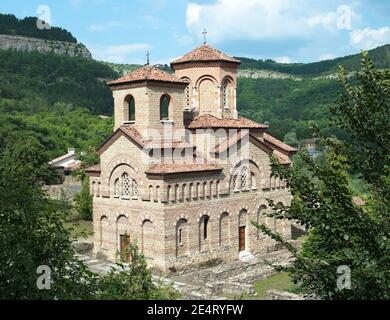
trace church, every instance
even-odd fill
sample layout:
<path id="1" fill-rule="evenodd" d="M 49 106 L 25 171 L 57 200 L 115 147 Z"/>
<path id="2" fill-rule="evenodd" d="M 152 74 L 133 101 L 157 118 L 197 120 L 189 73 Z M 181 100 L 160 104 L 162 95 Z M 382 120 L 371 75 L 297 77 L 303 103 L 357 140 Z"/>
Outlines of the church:
<path id="1" fill-rule="evenodd" d="M 236 103 L 237 71 L 241 61 L 220 52 L 206 43 L 171 63 L 174 74 L 165 72 L 148 64 L 118 79 L 107 83 L 113 93 L 115 118 L 114 132 L 99 146 L 100 164 L 85 170 L 90 178 L 90 190 L 93 200 L 94 255 L 112 261 L 128 261 L 126 249 L 128 243 L 135 242 L 143 253 L 150 267 L 166 272 L 188 270 L 212 261 L 232 261 L 277 250 L 276 242 L 255 228 L 251 222 L 264 223 L 290 240 L 292 224 L 287 221 L 278 221 L 263 214 L 269 210 L 267 198 L 277 203 L 290 204 L 291 195 L 285 182 L 271 175 L 271 157 L 275 157 L 282 165 L 291 166 L 291 158 L 297 150 L 289 146 L 267 133 L 267 126 L 239 116 Z"/>

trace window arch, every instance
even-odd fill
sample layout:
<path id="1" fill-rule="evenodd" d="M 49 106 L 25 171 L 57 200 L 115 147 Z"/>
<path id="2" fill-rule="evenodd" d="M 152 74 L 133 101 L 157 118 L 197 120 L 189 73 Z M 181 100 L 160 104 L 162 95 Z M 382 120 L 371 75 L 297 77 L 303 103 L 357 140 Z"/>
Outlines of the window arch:
<path id="1" fill-rule="evenodd" d="M 230 233 L 229 226 L 229 214 L 226 212 L 225 212 L 221 214 L 219 224 L 219 245 L 221 246 L 228 245 L 229 241 L 229 231 Z"/>
<path id="2" fill-rule="evenodd" d="M 188 251 L 188 241 L 187 236 L 188 238 L 187 229 L 187 220 L 183 218 L 177 222 L 176 227 L 176 256 L 178 257 L 186 255 Z"/>
<path id="3" fill-rule="evenodd" d="M 183 77 L 180 79 L 188 81 L 188 85 L 185 89 L 184 94 L 184 108 L 185 110 L 189 110 L 191 105 L 190 89 L 191 85 L 190 83 L 190 79 L 186 77 Z"/>
<path id="4" fill-rule="evenodd" d="M 221 93 L 222 97 L 222 107 L 225 109 L 231 109 L 231 108 L 233 104 L 233 81 L 231 78 L 227 77 L 222 81 Z"/>
<path id="5" fill-rule="evenodd" d="M 170 96 L 165 94 L 165 95 L 162 96 L 160 100 L 160 120 L 169 120 L 169 114 L 170 100 L 171 100 Z"/>
<path id="6" fill-rule="evenodd" d="M 209 221 L 210 217 L 207 215 L 203 215 L 200 220 L 199 223 L 199 251 L 208 250 L 209 232 Z"/>
<path id="7" fill-rule="evenodd" d="M 120 196 L 121 194 L 121 187 L 120 180 L 121 179 L 117 178 L 114 183 L 114 195 L 116 196 Z"/>
<path id="8" fill-rule="evenodd" d="M 136 121 L 135 120 L 135 100 L 133 96 L 131 95 L 127 95 L 125 99 L 125 106 L 127 109 L 128 113 L 128 117 L 127 121 L 132 122 Z"/>
<path id="9" fill-rule="evenodd" d="M 248 183 L 247 171 L 248 171 L 246 166 L 244 166 L 241 170 L 241 175 L 240 177 L 241 181 L 240 181 L 241 183 L 240 188 L 242 191 L 247 189 L 247 181 Z"/>

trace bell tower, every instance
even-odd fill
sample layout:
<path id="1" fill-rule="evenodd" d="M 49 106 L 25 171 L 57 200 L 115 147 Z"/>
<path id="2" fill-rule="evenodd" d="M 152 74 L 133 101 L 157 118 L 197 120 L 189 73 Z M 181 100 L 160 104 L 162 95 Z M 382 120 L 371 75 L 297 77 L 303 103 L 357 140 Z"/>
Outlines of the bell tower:
<path id="1" fill-rule="evenodd" d="M 241 61 L 230 57 L 205 43 L 202 46 L 197 48 L 180 58 L 172 62 L 171 65 L 175 72 L 175 76 L 180 79 L 187 80 L 189 84 L 185 91 L 185 110 L 197 115 L 210 114 L 220 118 L 237 119 L 238 117 L 236 101 L 237 71 Z M 208 33 L 204 30 L 204 36 Z"/>

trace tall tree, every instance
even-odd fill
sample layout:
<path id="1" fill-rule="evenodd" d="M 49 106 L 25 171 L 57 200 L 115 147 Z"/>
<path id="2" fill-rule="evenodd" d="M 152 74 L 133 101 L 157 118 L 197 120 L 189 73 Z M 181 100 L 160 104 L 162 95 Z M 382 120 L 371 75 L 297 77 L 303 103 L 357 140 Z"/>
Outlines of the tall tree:
<path id="1" fill-rule="evenodd" d="M 273 162 L 273 174 L 287 181 L 293 196 L 291 207 L 271 205 L 274 210 L 269 215 L 276 218 L 293 220 L 309 228 L 311 232 L 300 251 L 264 225 L 258 226 L 262 231 L 283 244 L 291 251 L 295 258 L 291 266 L 285 268 L 291 275 L 299 290 L 305 294 L 311 294 L 323 299 L 390 299 L 390 258 L 389 197 L 389 124 L 388 117 L 390 113 L 389 103 L 390 99 L 389 73 L 376 70 L 366 53 L 362 56 L 362 66 L 355 79 L 347 79 L 344 69 L 340 71 L 340 82 L 343 89 L 339 101 L 334 108 L 337 123 L 354 137 L 355 143 L 351 146 L 331 138 L 326 139 L 322 138 L 322 143 L 325 148 L 325 157 L 320 161 L 313 160 L 304 153 L 299 156 L 304 169 L 296 167 L 284 168 Z M 363 207 L 356 206 L 352 200 L 352 194 L 348 182 L 348 170 L 352 167 L 361 169 L 365 178 L 371 185 L 370 201 Z"/>

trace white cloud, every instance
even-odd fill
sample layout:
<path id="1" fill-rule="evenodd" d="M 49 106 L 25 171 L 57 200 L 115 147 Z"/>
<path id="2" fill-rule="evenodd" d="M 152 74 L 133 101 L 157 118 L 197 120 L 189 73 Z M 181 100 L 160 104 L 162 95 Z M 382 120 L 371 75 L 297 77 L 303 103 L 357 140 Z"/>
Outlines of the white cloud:
<path id="1" fill-rule="evenodd" d="M 190 33 L 201 39 L 202 28 L 207 28 L 208 38 L 213 42 L 220 42 L 228 40 L 275 40 L 287 38 L 291 40 L 293 38 L 305 40 L 322 37 L 323 33 L 318 32 L 318 27 L 322 27 L 324 32 L 343 30 L 351 30 L 352 26 L 361 18 L 354 10 L 352 6 L 343 4 L 343 0 L 337 0 L 330 2 L 306 0 L 247 0 L 243 1 L 233 0 L 215 0 L 210 4 L 200 4 L 195 2 L 187 4 L 186 23 Z"/>
<path id="2" fill-rule="evenodd" d="M 282 57 L 275 57 L 272 59 L 279 63 L 282 63 L 287 64 L 292 63 L 292 61 L 290 57 L 284 56 L 280 56 Z"/>
<path id="3" fill-rule="evenodd" d="M 390 27 L 386 26 L 378 29 L 373 29 L 369 28 L 361 29 L 354 30 L 350 32 L 350 44 L 355 47 L 359 49 L 367 50 L 386 44 L 390 43 Z"/>
<path id="4" fill-rule="evenodd" d="M 204 6 L 193 3 L 189 3 L 187 7 L 186 14 L 187 17 L 186 22 L 187 26 L 190 27 L 194 24 L 198 22 L 200 19 L 200 14 L 202 10 L 203 7 Z"/>
<path id="5" fill-rule="evenodd" d="M 319 61 L 330 60 L 335 58 L 337 57 L 333 54 L 329 53 L 324 53 L 326 54 L 321 54 L 318 58 Z"/>
<path id="6" fill-rule="evenodd" d="M 145 55 L 147 50 L 149 50 L 153 47 L 151 45 L 144 43 L 137 43 L 133 44 L 129 44 L 110 46 L 107 47 L 99 45 L 88 45 L 92 53 L 94 58 L 98 60 L 106 61 L 118 63 L 142 63 L 146 62 L 146 57 Z M 137 52 L 137 58 L 129 57 Z M 145 56 L 144 60 L 139 57 Z"/>

